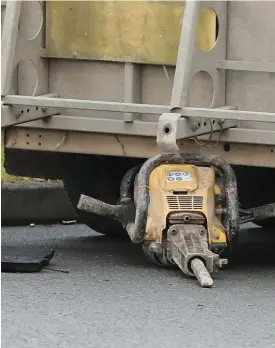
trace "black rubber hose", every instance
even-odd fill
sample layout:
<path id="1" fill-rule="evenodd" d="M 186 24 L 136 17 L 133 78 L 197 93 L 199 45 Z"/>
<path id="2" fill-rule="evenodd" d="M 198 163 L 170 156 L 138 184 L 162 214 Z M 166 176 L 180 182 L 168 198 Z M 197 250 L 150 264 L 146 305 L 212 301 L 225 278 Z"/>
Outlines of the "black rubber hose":
<path id="1" fill-rule="evenodd" d="M 126 229 L 133 243 L 142 243 L 144 239 L 147 219 L 149 200 L 149 177 L 152 171 L 157 167 L 163 164 L 190 164 L 200 166 L 207 166 L 216 168 L 221 171 L 224 183 L 224 187 L 227 212 L 224 222 L 224 226 L 227 232 L 228 241 L 231 241 L 237 234 L 239 223 L 239 218 L 237 186 L 235 174 L 231 166 L 222 159 L 212 154 L 191 153 L 185 154 L 169 154 L 161 154 L 147 160 L 142 166 L 137 176 L 136 185 L 135 189 L 136 189 L 137 198 L 135 221 L 127 224 Z"/>
<path id="2" fill-rule="evenodd" d="M 84 211 L 88 212 L 92 212 L 92 213 L 103 217 L 107 217 L 116 220 L 120 221 L 121 214 L 121 210 L 122 206 L 118 205 L 111 205 L 107 203 L 103 202 L 92 197 L 87 196 L 82 194 L 77 205 L 77 208 Z"/>
<path id="3" fill-rule="evenodd" d="M 123 178 L 121 182 L 120 189 L 120 202 L 125 204 L 129 202 L 129 201 L 133 201 L 133 196 L 134 196 L 133 192 L 134 188 L 134 184 L 135 178 L 141 166 L 140 165 L 138 166 L 133 167 L 127 171 Z"/>

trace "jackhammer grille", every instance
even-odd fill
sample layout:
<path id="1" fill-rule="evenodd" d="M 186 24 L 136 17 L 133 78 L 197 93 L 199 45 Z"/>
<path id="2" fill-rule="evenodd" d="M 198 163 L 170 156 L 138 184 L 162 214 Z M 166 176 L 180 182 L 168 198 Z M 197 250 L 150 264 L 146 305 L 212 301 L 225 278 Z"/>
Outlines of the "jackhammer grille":
<path id="1" fill-rule="evenodd" d="M 170 210 L 201 210 L 203 207 L 203 196 L 196 196 L 178 195 L 175 195 L 171 196 L 167 196 L 167 200 L 168 206 Z"/>

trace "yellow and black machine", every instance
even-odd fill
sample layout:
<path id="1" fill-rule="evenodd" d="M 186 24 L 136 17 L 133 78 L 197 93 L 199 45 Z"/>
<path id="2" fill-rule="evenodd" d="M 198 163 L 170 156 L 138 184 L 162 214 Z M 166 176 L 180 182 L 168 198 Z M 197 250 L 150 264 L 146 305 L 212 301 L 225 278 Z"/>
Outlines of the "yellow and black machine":
<path id="1" fill-rule="evenodd" d="M 186 276 L 195 277 L 203 287 L 213 286 L 211 274 L 230 261 L 231 249 L 237 239 L 240 223 L 275 218 L 275 181 L 275 123 L 274 44 L 274 2 L 262 1 L 186 1 L 7 1 L 6 5 L 2 38 L 2 106 L 1 125 L 4 136 L 6 166 L 11 174 L 63 180 L 69 197 L 74 207 L 79 209 L 79 220 L 101 233 L 107 233 L 119 221 L 133 242 L 141 245 L 149 259 L 160 266 L 178 266 Z M 116 220 L 107 225 L 105 217 Z M 250 204 L 259 208 L 248 209 Z"/>
<path id="2" fill-rule="evenodd" d="M 146 255 L 155 263 L 166 266 L 177 265 L 187 276 L 196 277 L 202 287 L 212 287 L 213 281 L 210 275 L 229 261 L 221 255 L 227 255 L 237 235 L 241 223 L 261 218 L 269 208 L 271 215 L 275 213 L 275 204 L 250 210 L 239 210 L 237 184 L 234 172 L 229 164 L 217 156 L 198 153 L 176 154 L 168 154 L 161 154 L 146 161 L 141 167 L 134 167 L 125 174 L 121 184 L 119 205 L 111 205 L 85 195 L 81 195 L 78 205 L 78 209 L 99 215 L 112 218 L 120 221 L 134 243 L 141 244 Z"/>

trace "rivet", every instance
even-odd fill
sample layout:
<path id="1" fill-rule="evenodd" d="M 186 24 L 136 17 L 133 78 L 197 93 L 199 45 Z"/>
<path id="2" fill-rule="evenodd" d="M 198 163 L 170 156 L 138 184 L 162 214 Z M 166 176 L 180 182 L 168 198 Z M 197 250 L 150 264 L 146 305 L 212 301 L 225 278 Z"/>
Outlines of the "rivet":
<path id="1" fill-rule="evenodd" d="M 18 119 L 21 115 L 21 111 L 20 110 L 16 112 L 15 115 L 16 119 Z"/>

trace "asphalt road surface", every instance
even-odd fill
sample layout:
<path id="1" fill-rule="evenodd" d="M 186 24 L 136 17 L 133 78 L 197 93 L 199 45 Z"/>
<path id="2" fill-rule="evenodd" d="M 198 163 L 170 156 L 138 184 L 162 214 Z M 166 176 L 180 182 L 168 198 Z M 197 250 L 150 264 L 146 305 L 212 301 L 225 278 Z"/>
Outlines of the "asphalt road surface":
<path id="1" fill-rule="evenodd" d="M 275 233 L 267 232 L 260 229 L 248 229 L 243 231 L 241 240 L 242 244 L 238 251 L 238 262 L 225 271 L 219 272 L 215 277 L 215 287 L 211 289 L 201 289 L 195 280 L 187 279 L 177 270 L 160 269 L 146 261 L 139 247 L 123 240 L 113 240 L 95 233 L 84 226 L 65 226 L 13 228 L 2 228 L 2 245 L 42 245 L 54 247 L 56 252 L 50 266 L 55 269 L 69 271 L 67 274 L 48 270 L 33 274 L 14 274 L 2 273 L 2 348 L 92 348 L 114 347 L 171 348 L 233 348 L 268 348 L 275 347 Z M 254 246 L 246 243 L 248 235 Z"/>

